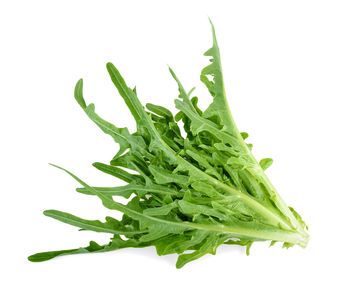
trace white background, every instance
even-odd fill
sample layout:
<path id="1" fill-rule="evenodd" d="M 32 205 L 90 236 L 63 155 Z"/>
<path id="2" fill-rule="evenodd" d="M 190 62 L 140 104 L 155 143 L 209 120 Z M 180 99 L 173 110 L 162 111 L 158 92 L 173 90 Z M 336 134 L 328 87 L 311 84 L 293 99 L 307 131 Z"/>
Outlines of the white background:
<path id="1" fill-rule="evenodd" d="M 1 267 L 1 290 L 142 290 L 294 290 L 349 290 L 349 188 L 350 140 L 349 136 L 350 56 L 350 6 L 348 1 L 83 1 L 34 1 L 0 1 L 0 15 L 1 181 Z M 88 119 L 73 99 L 73 90 L 76 80 L 84 78 L 86 102 L 94 102 L 100 115 L 119 126 L 135 127 L 131 116 L 108 76 L 104 63 L 111 61 L 118 67 L 131 87 L 136 84 L 142 103 L 151 102 L 172 108 L 178 90 L 167 69 L 169 63 L 188 89 L 196 85 L 202 108 L 211 100 L 199 79 L 200 70 L 209 61 L 201 55 L 212 45 L 208 15 L 215 24 L 221 52 L 228 99 L 239 130 L 250 132 L 249 142 L 254 144 L 253 152 L 257 158 L 273 157 L 274 163 L 267 173 L 286 201 L 300 212 L 310 227 L 311 240 L 306 250 L 296 247 L 286 250 L 279 245 L 268 249 L 268 243 L 255 243 L 248 258 L 238 246 L 221 246 L 215 256 L 208 255 L 179 270 L 175 269 L 176 255 L 158 257 L 154 249 L 130 249 L 101 254 L 67 256 L 43 263 L 30 263 L 25 258 L 35 252 L 86 246 L 91 238 L 101 243 L 108 241 L 108 235 L 84 232 L 41 215 L 44 209 L 60 209 L 90 219 L 101 219 L 106 215 L 120 215 L 104 209 L 98 200 L 75 192 L 76 183 L 66 174 L 48 166 L 48 162 L 56 163 L 71 170 L 94 186 L 110 186 L 122 183 L 95 170 L 90 164 L 95 161 L 108 162 L 117 150 L 117 145 Z"/>

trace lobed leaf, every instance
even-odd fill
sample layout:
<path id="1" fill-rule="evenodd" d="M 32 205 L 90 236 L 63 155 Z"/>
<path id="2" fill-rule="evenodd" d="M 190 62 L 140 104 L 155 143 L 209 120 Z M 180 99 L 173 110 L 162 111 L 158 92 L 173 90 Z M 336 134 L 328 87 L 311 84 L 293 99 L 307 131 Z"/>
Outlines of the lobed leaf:
<path id="1" fill-rule="evenodd" d="M 111 159 L 110 164 L 94 163 L 93 166 L 102 172 L 124 181 L 127 185 L 111 187 L 92 187 L 70 172 L 60 167 L 53 165 L 67 173 L 82 186 L 76 190 L 80 193 L 97 196 L 107 209 L 123 212 L 121 221 L 108 216 L 105 221 L 84 219 L 59 210 L 47 210 L 43 213 L 52 218 L 81 229 L 112 234 L 109 244 L 101 245 L 91 241 L 88 247 L 57 251 L 39 253 L 27 258 L 35 262 L 48 260 L 58 256 L 72 254 L 106 252 L 127 247 L 138 247 L 154 246 L 160 256 L 173 253 L 179 254 L 176 265 L 179 269 L 186 264 L 207 254 L 215 254 L 217 247 L 223 244 L 234 244 L 246 247 L 247 255 L 253 242 L 271 240 L 271 245 L 278 241 L 283 242 L 283 247 L 287 248 L 297 244 L 303 247 L 307 245 L 309 237 L 305 231 L 306 225 L 299 214 L 284 202 L 264 172 L 272 163 L 272 159 L 262 159 L 259 164 L 251 153 L 252 145 L 245 142 L 248 137 L 247 132 L 239 132 L 234 122 L 229 109 L 224 86 L 219 49 L 214 28 L 212 24 L 213 45 L 204 55 L 210 57 L 210 64 L 202 70 L 200 78 L 208 89 L 213 98 L 211 103 L 204 111 L 198 107 L 198 97 L 190 97 L 194 88 L 187 92 L 173 70 L 169 68 L 170 73 L 177 83 L 179 94 L 174 106 L 179 110 L 175 116 L 165 107 L 149 103 L 146 104 L 147 112 L 136 94 L 136 87 L 130 89 L 114 64 L 108 63 L 107 68 L 112 81 L 135 119 L 137 127 L 136 132 L 131 134 L 127 128 L 120 128 L 103 119 L 96 113 L 94 104 L 86 104 L 83 95 L 83 79 L 79 80 L 75 86 L 74 97 L 87 115 L 103 132 L 111 136 L 119 146 L 117 154 Z M 125 197 L 125 204 L 114 201 L 113 196 Z"/>

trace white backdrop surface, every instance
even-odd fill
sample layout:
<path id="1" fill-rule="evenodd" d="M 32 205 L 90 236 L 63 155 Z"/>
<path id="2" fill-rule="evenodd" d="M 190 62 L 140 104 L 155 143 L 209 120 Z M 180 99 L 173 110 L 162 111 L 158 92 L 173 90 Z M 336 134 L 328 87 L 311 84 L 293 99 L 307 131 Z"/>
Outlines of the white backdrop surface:
<path id="1" fill-rule="evenodd" d="M 42 1 L 0 1 L 0 34 L 1 162 L 1 265 L 3 269 L 0 284 L 2 290 L 267 290 L 350 290 L 347 263 L 350 259 L 349 246 L 349 174 L 350 22 L 350 3 L 345 1 Z M 210 102 L 209 94 L 199 80 L 200 71 L 209 61 L 202 54 L 212 45 L 208 15 L 214 22 L 221 52 L 228 102 L 239 129 L 250 133 L 249 141 L 254 144 L 253 153 L 257 158 L 272 157 L 275 164 L 266 172 L 287 203 L 297 209 L 310 227 L 311 241 L 306 249 L 295 247 L 285 251 L 279 244 L 268 249 L 268 243 L 254 243 L 249 257 L 237 246 L 220 246 L 215 256 L 208 255 L 179 270 L 175 269 L 176 255 L 158 257 L 154 248 L 122 250 L 110 253 L 67 256 L 43 263 L 30 263 L 25 258 L 35 252 L 86 246 L 91 239 L 102 243 L 108 240 L 108 235 L 78 231 L 74 228 L 43 216 L 44 209 L 60 209 L 90 219 L 101 219 L 106 215 L 120 215 L 104 209 L 98 199 L 75 193 L 76 182 L 62 172 L 48 166 L 48 162 L 56 163 L 71 170 L 93 185 L 116 185 L 116 179 L 98 172 L 90 164 L 96 161 L 108 162 L 118 148 L 111 138 L 105 135 L 86 117 L 73 98 L 74 84 L 80 78 L 84 78 L 86 102 L 94 102 L 100 115 L 119 126 L 135 127 L 132 117 L 110 80 L 105 67 L 106 62 L 111 61 L 117 66 L 130 86 L 137 85 L 139 97 L 143 103 L 150 102 L 174 109 L 173 100 L 179 94 L 166 65 L 174 69 L 188 90 L 194 85 L 202 107 Z"/>

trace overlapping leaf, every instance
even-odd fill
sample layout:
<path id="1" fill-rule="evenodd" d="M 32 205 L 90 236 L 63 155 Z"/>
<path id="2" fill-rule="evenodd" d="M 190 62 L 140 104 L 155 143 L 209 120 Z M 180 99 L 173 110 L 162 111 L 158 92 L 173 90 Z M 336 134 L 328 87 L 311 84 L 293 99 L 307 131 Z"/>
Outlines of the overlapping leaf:
<path id="1" fill-rule="evenodd" d="M 247 133 L 238 131 L 228 107 L 224 85 L 219 50 L 213 25 L 213 46 L 204 54 L 211 57 L 209 65 L 202 70 L 200 79 L 207 87 L 214 100 L 205 111 L 199 108 L 197 96 L 190 98 L 193 89 L 187 92 L 171 68 L 170 72 L 179 87 L 179 98 L 175 100 L 176 107 L 179 111 L 175 116 L 165 107 L 148 103 L 145 109 L 138 98 L 135 89 L 130 89 L 115 66 L 108 62 L 107 68 L 112 81 L 131 112 L 137 124 L 137 131 L 131 134 L 127 128 L 119 128 L 98 116 L 93 104 L 87 105 L 83 97 L 83 81 L 79 80 L 75 89 L 75 98 L 90 119 L 105 133 L 111 136 L 119 145 L 119 150 L 109 164 L 97 163 L 92 164 L 99 170 L 128 183 L 112 187 L 92 187 L 70 172 L 59 167 L 73 177 L 83 187 L 76 189 L 80 193 L 97 196 L 106 208 L 122 212 L 124 217 L 120 220 L 109 217 L 104 221 L 83 219 L 71 214 L 56 210 L 44 211 L 45 215 L 80 229 L 114 234 L 109 243 L 103 246 L 91 241 L 89 247 L 58 251 L 39 253 L 29 257 L 32 262 L 44 261 L 61 255 L 110 251 L 128 247 L 138 247 L 155 246 L 159 255 L 175 253 L 180 255 L 176 264 L 178 268 L 206 254 L 215 254 L 217 247 L 224 243 L 247 246 L 247 254 L 253 242 L 267 240 L 284 242 L 285 248 L 295 244 L 305 247 L 308 241 L 308 235 L 304 229 L 306 225 L 297 212 L 286 205 L 268 179 L 264 172 L 272 163 L 272 159 L 262 159 L 259 164 L 251 153 L 251 145 L 244 142 L 248 137 Z M 125 197 L 125 204 L 114 201 L 113 196 Z"/>

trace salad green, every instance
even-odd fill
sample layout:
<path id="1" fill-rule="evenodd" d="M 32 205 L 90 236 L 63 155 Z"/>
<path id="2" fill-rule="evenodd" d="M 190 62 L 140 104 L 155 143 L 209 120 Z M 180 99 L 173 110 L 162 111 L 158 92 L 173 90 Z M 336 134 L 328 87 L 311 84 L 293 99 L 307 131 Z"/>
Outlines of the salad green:
<path id="1" fill-rule="evenodd" d="M 210 64 L 202 70 L 200 78 L 214 99 L 206 110 L 202 111 L 198 106 L 198 97 L 191 97 L 192 91 L 186 91 L 174 72 L 170 69 L 171 74 L 177 83 L 180 96 L 174 101 L 178 111 L 175 116 L 165 107 L 147 103 L 145 109 L 140 102 L 135 89 L 128 87 L 118 70 L 110 62 L 106 66 L 112 80 L 136 121 L 137 131 L 131 134 L 127 128 L 119 128 L 101 118 L 95 111 L 94 103 L 87 105 L 83 97 L 83 80 L 79 80 L 75 88 L 75 99 L 91 120 L 105 133 L 111 136 L 119 146 L 119 150 L 109 164 L 93 163 L 94 167 L 125 182 L 124 186 L 108 187 L 92 187 L 70 172 L 57 166 L 76 180 L 82 187 L 77 189 L 79 193 L 98 196 L 106 208 L 123 212 L 121 221 L 111 217 L 106 217 L 105 221 L 83 219 L 68 213 L 56 210 L 45 210 L 44 215 L 85 230 L 112 234 L 109 244 L 101 245 L 93 241 L 86 247 L 66 250 L 45 252 L 32 255 L 28 259 L 34 262 L 45 261 L 62 255 L 111 251 L 129 247 L 138 248 L 152 246 L 156 248 L 158 255 L 179 254 L 176 267 L 181 268 L 186 264 L 206 254 L 215 254 L 217 247 L 223 244 L 233 244 L 245 246 L 249 255 L 249 249 L 253 242 L 260 241 L 283 242 L 284 248 L 296 245 L 306 247 L 309 237 L 306 231 L 307 227 L 299 214 L 285 203 L 267 177 L 265 171 L 272 163 L 272 159 L 262 159 L 259 163 L 252 154 L 251 145 L 246 143 L 247 133 L 238 131 L 230 112 L 225 93 L 219 49 L 214 29 L 212 25 L 213 45 L 204 55 L 210 57 Z M 125 197 L 125 204 L 114 201 L 113 196 Z"/>

